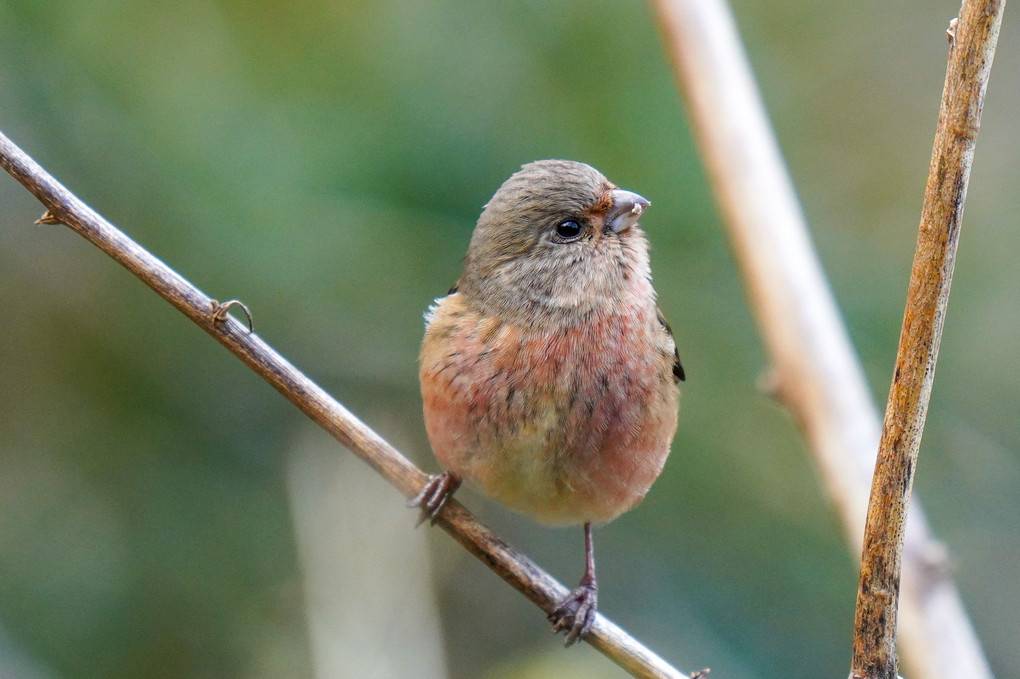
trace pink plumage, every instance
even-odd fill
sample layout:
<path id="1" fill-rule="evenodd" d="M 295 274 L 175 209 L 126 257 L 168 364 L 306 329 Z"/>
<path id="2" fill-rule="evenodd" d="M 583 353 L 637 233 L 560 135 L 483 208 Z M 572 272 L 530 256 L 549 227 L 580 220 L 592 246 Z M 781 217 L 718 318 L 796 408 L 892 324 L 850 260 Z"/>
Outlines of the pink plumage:
<path id="1" fill-rule="evenodd" d="M 435 476 L 415 500 L 426 517 L 434 517 L 463 478 L 513 509 L 548 524 L 585 524 L 589 561 L 581 585 L 551 613 L 555 630 L 568 630 L 568 644 L 588 631 L 595 614 L 596 594 L 590 524 L 607 522 L 638 504 L 663 468 L 676 427 L 679 392 L 675 382 L 684 377 L 671 331 L 658 308 L 649 269 L 647 241 L 637 222 L 649 202 L 635 193 L 618 189 L 593 167 L 568 161 L 540 161 L 526 165 L 503 184 L 479 218 L 457 286 L 429 310 L 421 353 L 420 376 L 426 428 L 436 457 L 448 472 Z"/>

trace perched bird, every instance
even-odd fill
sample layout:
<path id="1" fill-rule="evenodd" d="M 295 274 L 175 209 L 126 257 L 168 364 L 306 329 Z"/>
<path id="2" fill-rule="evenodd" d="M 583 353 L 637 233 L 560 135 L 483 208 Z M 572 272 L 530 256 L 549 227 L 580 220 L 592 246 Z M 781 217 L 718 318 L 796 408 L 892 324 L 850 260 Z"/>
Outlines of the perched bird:
<path id="1" fill-rule="evenodd" d="M 637 221 L 650 202 L 636 193 L 617 188 L 597 170 L 585 164 L 558 159 L 528 163 L 506 181 L 485 207 L 475 227 L 459 282 L 428 310 L 420 360 L 420 380 L 428 439 L 445 472 L 433 476 L 409 505 L 421 507 L 421 519 L 434 518 L 464 479 L 511 508 L 548 525 L 584 524 L 587 566 L 579 585 L 550 614 L 554 632 L 567 631 L 567 646 L 589 631 L 596 613 L 597 592 L 592 545 L 592 523 L 606 523 L 640 502 L 664 465 L 677 425 L 679 391 L 676 383 L 685 378 L 671 330 L 658 307 L 651 281 L 647 241 Z"/>

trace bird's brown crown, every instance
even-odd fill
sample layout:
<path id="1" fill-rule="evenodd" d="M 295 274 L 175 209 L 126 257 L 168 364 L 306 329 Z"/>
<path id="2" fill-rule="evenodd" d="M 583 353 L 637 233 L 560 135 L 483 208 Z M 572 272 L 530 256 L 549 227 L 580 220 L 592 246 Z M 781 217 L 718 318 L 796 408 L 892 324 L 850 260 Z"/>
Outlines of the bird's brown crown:
<path id="1" fill-rule="evenodd" d="M 506 180 L 486 206 L 485 211 L 479 221 L 479 225 L 486 221 L 486 217 L 514 213 L 533 219 L 538 216 L 587 211 L 605 201 L 609 191 L 616 187 L 600 172 L 587 164 L 574 161 L 560 160 L 541 160 L 526 164 L 516 173 Z"/>

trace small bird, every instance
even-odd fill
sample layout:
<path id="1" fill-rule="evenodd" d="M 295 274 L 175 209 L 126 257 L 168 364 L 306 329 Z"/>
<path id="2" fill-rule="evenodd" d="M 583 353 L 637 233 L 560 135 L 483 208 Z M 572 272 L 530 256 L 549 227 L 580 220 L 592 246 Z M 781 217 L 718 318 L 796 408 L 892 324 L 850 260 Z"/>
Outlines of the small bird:
<path id="1" fill-rule="evenodd" d="M 598 608 L 591 525 L 606 523 L 638 504 L 662 470 L 677 426 L 679 389 L 684 373 L 671 329 L 658 307 L 651 281 L 647 240 L 637 221 L 650 202 L 636 193 L 616 188 L 601 172 L 586 164 L 561 159 L 529 162 L 507 180 L 485 206 L 473 233 L 459 281 L 429 308 L 420 356 L 420 379 L 426 429 L 432 450 L 447 471 L 433 475 L 409 505 L 422 508 L 420 522 L 435 516 L 464 479 L 502 503 L 547 525 L 584 524 L 587 565 L 580 583 L 549 615 L 554 632 L 566 631 L 567 646 L 589 632 Z"/>

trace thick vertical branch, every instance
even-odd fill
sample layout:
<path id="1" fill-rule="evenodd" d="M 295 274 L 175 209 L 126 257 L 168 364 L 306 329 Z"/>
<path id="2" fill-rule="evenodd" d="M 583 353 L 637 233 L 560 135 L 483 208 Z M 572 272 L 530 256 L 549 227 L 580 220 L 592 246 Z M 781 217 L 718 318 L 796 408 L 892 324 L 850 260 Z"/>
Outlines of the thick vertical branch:
<path id="1" fill-rule="evenodd" d="M 916 463 L 933 381 L 957 251 L 963 209 L 985 93 L 1001 21 L 1005 0 L 965 0 L 959 19 L 950 26 L 950 56 L 925 195 L 898 350 L 873 481 L 865 533 L 856 614 L 851 676 L 855 678 L 895 679 L 897 675 L 896 636 L 904 531 Z M 969 675 L 969 667 L 945 668 Z"/>
<path id="2" fill-rule="evenodd" d="M 775 393 L 797 419 L 844 527 L 851 550 L 859 554 L 880 428 L 880 417 L 811 241 L 808 229 L 725 0 L 653 0 L 665 41 L 687 104 L 693 128 L 732 242 L 769 360 Z M 915 502 L 907 530 L 903 569 L 909 576 L 904 592 L 901 636 L 905 655 L 917 679 L 944 677 L 945 668 L 967 667 L 971 679 L 990 679 L 991 674 L 955 587 L 943 566 L 942 547 L 933 538 L 921 507 Z"/>

